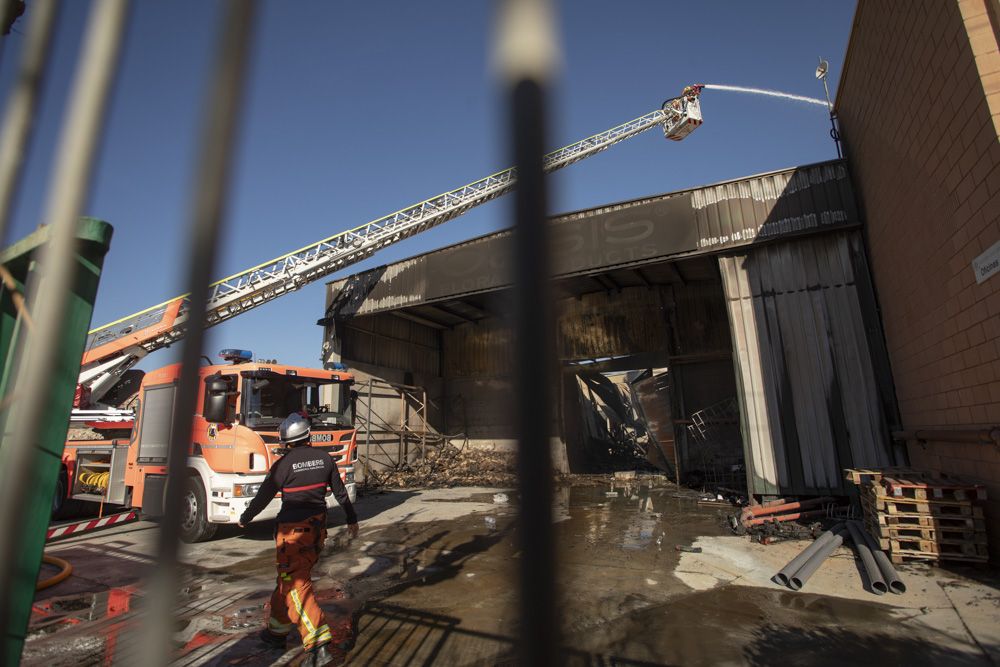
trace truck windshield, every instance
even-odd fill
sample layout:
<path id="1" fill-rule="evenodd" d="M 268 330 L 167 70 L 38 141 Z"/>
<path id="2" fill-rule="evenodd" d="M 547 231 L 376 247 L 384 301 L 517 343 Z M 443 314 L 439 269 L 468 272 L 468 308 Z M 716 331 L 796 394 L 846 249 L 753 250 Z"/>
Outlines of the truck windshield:
<path id="1" fill-rule="evenodd" d="M 306 414 L 310 419 L 314 428 L 325 427 L 349 427 L 353 426 L 352 402 L 349 382 L 327 381 L 274 374 L 259 377 L 244 377 L 244 399 L 243 412 L 244 424 L 250 428 L 263 429 L 276 429 L 285 418 L 294 413 Z"/>

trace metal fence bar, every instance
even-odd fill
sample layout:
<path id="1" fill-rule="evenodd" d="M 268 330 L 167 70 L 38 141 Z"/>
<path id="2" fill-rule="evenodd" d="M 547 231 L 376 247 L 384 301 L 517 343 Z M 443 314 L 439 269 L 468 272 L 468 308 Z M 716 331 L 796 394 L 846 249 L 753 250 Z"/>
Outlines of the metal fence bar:
<path id="1" fill-rule="evenodd" d="M 420 458 L 426 457 L 426 446 L 428 425 L 427 410 L 427 392 L 425 387 L 422 392 L 422 400 L 420 409 L 418 414 L 422 421 Z"/>
<path id="2" fill-rule="evenodd" d="M 158 542 L 158 566 L 150 583 L 149 610 L 143 630 L 144 645 L 151 664 L 168 665 L 173 655 L 173 614 L 179 579 L 177 572 L 181 508 L 187 480 L 187 459 L 190 440 L 192 415 L 196 412 L 196 399 L 198 392 L 198 370 L 201 356 L 209 290 L 221 232 L 247 63 L 249 58 L 253 19 L 256 3 L 243 0 L 228 0 L 222 14 L 220 42 L 200 139 L 201 152 L 190 221 L 188 265 L 189 321 L 196 323 L 183 343 L 181 354 L 181 371 L 177 389 L 171 431 L 166 495 Z"/>
<path id="3" fill-rule="evenodd" d="M 400 404 L 400 426 L 398 434 L 399 436 L 399 446 L 397 452 L 397 465 L 401 467 L 405 459 L 404 449 L 405 437 L 404 429 L 406 424 L 406 402 L 403 392 L 399 392 Z"/>
<path id="4" fill-rule="evenodd" d="M 369 377 L 368 385 L 367 400 L 366 437 L 365 460 L 365 479 L 366 485 L 370 475 L 370 456 L 371 434 L 372 393 L 372 379 Z"/>
<path id="5" fill-rule="evenodd" d="M 32 14 L 25 41 L 23 57 L 17 76 L 17 82 L 8 103 L 0 136 L 0 247 L 5 244 L 6 232 L 20 179 L 24 158 L 31 138 L 43 81 L 49 60 L 51 40 L 60 4 L 58 0 L 43 0 L 32 4 Z M 12 3 L 3 3 L 6 7 Z"/>
<path id="6" fill-rule="evenodd" d="M 554 324 L 552 316 L 544 148 L 546 141 L 546 89 L 559 57 L 551 0 L 506 0 L 501 7 L 497 53 L 508 104 L 510 139 L 519 180 L 514 201 L 515 387 L 515 423 L 518 436 L 518 484 L 521 498 L 518 519 L 521 534 L 519 656 L 522 665 L 555 665 L 558 652 L 558 624 L 555 605 L 555 573 L 552 522 L 552 469 L 549 438 L 551 426 L 549 410 L 556 367 Z"/>
<path id="7" fill-rule="evenodd" d="M 78 218 L 86 202 L 117 65 L 128 6 L 125 0 L 105 0 L 95 4 L 90 16 L 80 62 L 63 125 L 45 217 L 51 226 L 50 238 L 41 251 L 36 281 L 27 300 L 36 326 L 18 364 L 16 382 L 18 396 L 4 432 L 3 464 L 0 468 L 0 530 L 8 537 L 0 541 L 0 630 L 6 633 L 4 661 L 19 654 L 24 627 L 12 628 L 12 615 L 23 603 L 24 590 L 15 596 L 12 589 L 27 575 L 29 606 L 42 546 L 62 448 L 42 439 L 46 429 L 65 429 L 65 423 L 58 423 L 57 415 L 64 414 L 68 422 L 69 405 L 49 405 L 56 378 L 66 374 L 57 364 L 66 363 L 60 351 L 76 269 Z M 25 507 L 32 508 L 28 526 L 23 515 Z"/>

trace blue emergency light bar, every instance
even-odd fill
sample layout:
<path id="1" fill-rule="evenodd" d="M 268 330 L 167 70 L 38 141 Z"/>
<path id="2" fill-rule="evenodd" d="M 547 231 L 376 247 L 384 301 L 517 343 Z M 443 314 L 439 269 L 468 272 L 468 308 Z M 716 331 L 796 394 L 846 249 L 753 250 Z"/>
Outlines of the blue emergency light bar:
<path id="1" fill-rule="evenodd" d="M 238 363 L 243 362 L 251 362 L 253 358 L 253 351 L 236 349 L 224 349 L 219 353 L 219 357 L 225 360 Z"/>

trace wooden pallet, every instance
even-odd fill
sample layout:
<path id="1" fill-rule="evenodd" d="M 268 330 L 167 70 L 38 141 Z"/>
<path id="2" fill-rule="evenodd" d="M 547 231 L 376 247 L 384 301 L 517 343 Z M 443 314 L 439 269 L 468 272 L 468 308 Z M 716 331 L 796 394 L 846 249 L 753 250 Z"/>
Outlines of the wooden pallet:
<path id="1" fill-rule="evenodd" d="M 926 527 L 905 525 L 899 526 L 878 525 L 866 522 L 865 528 L 874 536 L 880 539 L 918 539 L 949 542 L 966 542 L 985 543 L 986 537 L 985 532 L 969 528 Z"/>
<path id="2" fill-rule="evenodd" d="M 868 515 L 883 512 L 890 515 L 905 514 L 920 514 L 938 517 L 945 517 L 966 516 L 974 518 L 983 518 L 983 511 L 981 507 L 975 507 L 968 502 L 950 501 L 940 501 L 905 499 L 897 499 L 887 496 L 880 496 L 869 493 L 862 493 L 861 498 L 862 505 Z"/>
<path id="3" fill-rule="evenodd" d="M 967 497 L 958 499 L 952 498 L 919 498 L 900 496 L 890 493 L 888 489 L 880 484 L 869 484 L 861 487 L 860 495 L 869 497 L 878 500 L 884 500 L 902 503 L 910 502 L 913 503 L 929 503 L 959 505 L 971 505 L 973 501 Z"/>
<path id="4" fill-rule="evenodd" d="M 872 514 L 865 513 L 870 525 L 877 525 L 881 527 L 920 527 L 958 529 L 978 531 L 985 531 L 985 519 L 975 518 L 971 516 L 937 516 L 922 514 L 912 514 L 902 513 L 891 515 L 876 512 Z"/>
<path id="5" fill-rule="evenodd" d="M 889 554 L 890 560 L 895 564 L 899 564 L 916 561 L 931 562 L 935 563 L 942 562 L 984 563 L 988 562 L 988 555 L 980 555 L 970 556 L 955 554 L 940 554 L 938 555 L 920 552 L 908 551 L 894 551 Z"/>
<path id="6" fill-rule="evenodd" d="M 877 538 L 881 548 L 894 553 L 915 552 L 939 555 L 986 556 L 987 543 L 984 535 L 970 540 L 949 540 L 927 539 L 909 537 L 889 538 Z"/>
<path id="7" fill-rule="evenodd" d="M 904 498 L 920 500 L 985 501 L 987 497 L 986 490 L 982 485 L 970 484 L 936 483 L 915 481 L 908 478 L 883 477 L 882 483 L 888 494 L 898 498 Z"/>
<path id="8" fill-rule="evenodd" d="M 859 468 L 855 469 L 849 468 L 844 469 L 845 479 L 859 486 L 867 482 L 873 482 L 877 483 L 881 481 L 882 477 L 890 471 L 894 474 L 905 476 L 912 476 L 918 474 L 922 474 L 922 471 L 910 468 L 895 467 L 875 469 Z"/>
<path id="9" fill-rule="evenodd" d="M 894 467 L 881 469 L 845 469 L 845 478 L 859 486 L 870 484 L 875 487 L 884 487 L 890 495 L 900 498 L 908 498 L 918 500 L 926 500 L 930 499 L 959 501 L 974 500 L 983 501 L 987 499 L 986 489 L 981 483 L 963 477 L 932 471 L 919 470 L 908 468 Z"/>
<path id="10" fill-rule="evenodd" d="M 911 561 L 951 561 L 983 563 L 988 560 L 986 533 L 982 507 L 972 504 L 981 497 L 977 487 L 957 478 L 933 477 L 923 472 L 899 469 L 867 470 L 849 470 L 859 481 L 861 505 L 865 515 L 865 528 L 896 564 Z"/>

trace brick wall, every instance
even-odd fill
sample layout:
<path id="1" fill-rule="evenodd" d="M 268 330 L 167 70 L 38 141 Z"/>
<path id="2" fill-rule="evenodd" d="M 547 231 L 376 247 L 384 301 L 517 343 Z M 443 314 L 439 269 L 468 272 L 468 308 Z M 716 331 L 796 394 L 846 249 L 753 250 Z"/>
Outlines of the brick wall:
<path id="1" fill-rule="evenodd" d="M 874 278 L 881 310 L 903 428 L 964 429 L 1000 425 L 1000 274 L 977 285 L 972 260 L 1000 240 L 1000 60 L 996 28 L 1000 5 L 996 0 L 860 0 L 837 96 L 837 107 L 846 150 L 865 217 Z M 994 558 L 1000 555 L 1000 451 L 990 446 L 931 443 L 908 446 L 913 465 L 974 476 L 986 480 L 992 497 L 987 509 Z"/>

